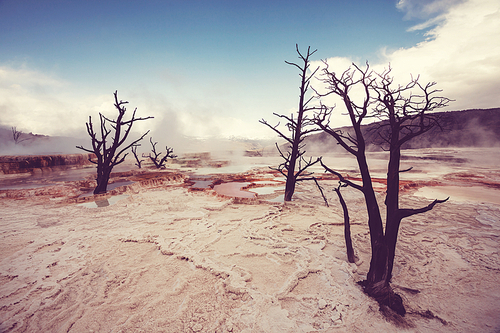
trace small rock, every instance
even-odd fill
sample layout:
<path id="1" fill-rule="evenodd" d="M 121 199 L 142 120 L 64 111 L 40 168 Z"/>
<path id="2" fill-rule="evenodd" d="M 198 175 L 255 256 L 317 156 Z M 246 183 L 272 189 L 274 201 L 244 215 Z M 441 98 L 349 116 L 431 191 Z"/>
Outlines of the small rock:
<path id="1" fill-rule="evenodd" d="M 318 305 L 319 309 L 323 309 L 327 306 L 327 302 L 323 299 L 321 299 L 318 301 Z"/>
<path id="2" fill-rule="evenodd" d="M 333 325 L 338 325 L 342 324 L 343 320 L 342 319 L 342 313 L 340 313 L 335 307 L 334 311 L 335 310 L 331 318 Z"/>
<path id="3" fill-rule="evenodd" d="M 198 324 L 195 324 L 192 328 L 193 331 L 196 332 L 200 332 L 203 328 L 203 327 L 200 323 L 196 323 Z"/>

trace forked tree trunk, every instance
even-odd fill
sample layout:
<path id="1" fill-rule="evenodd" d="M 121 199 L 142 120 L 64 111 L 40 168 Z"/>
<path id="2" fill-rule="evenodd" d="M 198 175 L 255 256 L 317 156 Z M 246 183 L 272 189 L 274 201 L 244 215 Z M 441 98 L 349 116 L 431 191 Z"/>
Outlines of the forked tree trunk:
<path id="1" fill-rule="evenodd" d="M 376 299 L 380 304 L 388 306 L 403 316 L 406 312 L 401 299 L 390 287 L 399 227 L 403 218 L 429 211 L 437 204 L 448 200 L 435 200 L 425 207 L 414 209 L 399 209 L 399 170 L 401 155 L 401 146 L 406 142 L 428 131 L 438 124 L 436 117 L 428 113 L 434 110 L 445 106 L 451 101 L 447 97 L 432 96 L 439 91 L 433 88 L 435 81 L 424 86 L 419 83 L 417 78 L 412 80 L 406 85 L 399 85 L 394 89 L 392 85 L 394 81 L 390 68 L 379 74 L 370 71 L 368 64 L 364 71 L 354 64 L 355 70 L 348 69 L 338 76 L 335 72 L 329 70 L 325 60 L 324 74 L 328 77 L 322 81 L 328 85 L 327 93 L 319 95 L 323 97 L 333 94 L 342 98 L 355 132 L 353 136 L 328 127 L 333 108 L 322 106 L 322 110 L 315 119 L 320 128 L 335 138 L 337 142 L 348 152 L 356 156 L 362 179 L 362 186 L 345 179 L 338 172 L 332 171 L 345 183 L 361 191 L 364 195 L 368 217 L 372 254 L 369 271 L 366 280 L 361 282 L 365 292 Z M 389 131 L 385 134 L 379 132 L 382 139 L 389 145 L 390 157 L 387 171 L 386 224 L 384 232 L 381 216 L 365 156 L 365 142 L 361 128 L 362 121 L 370 115 L 370 108 L 375 116 L 389 121 L 380 128 L 389 125 Z M 363 103 L 354 103 L 351 99 L 350 92 L 354 86 L 364 89 Z M 416 94 L 411 90 L 419 90 L 420 94 Z"/>
<path id="2" fill-rule="evenodd" d="M 365 154 L 364 141 L 360 140 L 361 144 L 361 153 L 357 157 L 363 182 L 363 192 L 367 209 L 371 241 L 372 254 L 369 271 L 367 275 L 367 279 L 361 283 L 365 292 L 374 298 L 380 303 L 389 307 L 401 315 L 405 315 L 406 311 L 403 305 L 401 297 L 395 293 L 390 286 L 391 273 L 394 259 L 394 253 L 397 237 L 391 245 L 387 243 L 388 238 L 384 234 L 382 220 L 380 211 L 372 184 L 371 178 L 366 160 Z M 392 248 L 392 256 L 390 254 Z"/>

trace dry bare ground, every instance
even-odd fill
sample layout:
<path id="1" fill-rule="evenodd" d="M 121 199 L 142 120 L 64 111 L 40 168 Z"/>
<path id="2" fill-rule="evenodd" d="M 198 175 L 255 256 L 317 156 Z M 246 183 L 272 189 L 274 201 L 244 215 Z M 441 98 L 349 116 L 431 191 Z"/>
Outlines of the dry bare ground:
<path id="1" fill-rule="evenodd" d="M 370 255 L 368 230 L 361 195 L 348 189 L 344 192 L 351 214 L 353 241 L 360 262 L 351 265 L 346 260 L 341 210 L 332 191 L 326 191 L 332 207 L 326 207 L 314 183 L 299 183 L 295 201 L 286 204 L 254 199 L 237 199 L 216 195 L 213 190 L 193 191 L 186 187 L 184 175 L 161 180 L 137 182 L 124 188 L 121 199 L 110 207 L 90 208 L 78 204 L 71 197 L 79 193 L 70 183 L 36 190 L 0 191 L 0 332 L 402 332 L 498 332 L 500 328 L 500 203 L 451 200 L 429 212 L 403 221 L 397 249 L 393 285 L 402 298 L 409 313 L 403 318 L 383 316 L 376 302 L 365 295 L 357 284 L 367 274 Z M 402 203 L 412 207 L 424 205 L 429 200 L 404 192 Z M 448 184 L 463 184 L 463 174 L 448 175 Z M 239 174 L 238 179 L 268 177 L 266 173 Z M 336 185 L 336 180 L 322 180 L 326 190 Z"/>

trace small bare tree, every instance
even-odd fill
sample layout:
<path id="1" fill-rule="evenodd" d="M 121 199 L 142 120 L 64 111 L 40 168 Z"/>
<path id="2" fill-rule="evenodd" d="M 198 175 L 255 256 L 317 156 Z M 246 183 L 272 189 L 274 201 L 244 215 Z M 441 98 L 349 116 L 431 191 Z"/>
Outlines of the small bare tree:
<path id="1" fill-rule="evenodd" d="M 156 146 L 158 142 L 153 143 L 152 138 L 151 136 L 150 138 L 150 142 L 152 146 L 152 154 L 150 153 L 148 157 L 149 157 L 152 162 L 154 163 L 155 167 L 159 169 L 165 167 L 165 164 L 168 158 L 172 159 L 177 157 L 177 155 L 173 154 L 173 148 L 166 146 L 166 154 L 161 159 L 160 156 L 163 152 L 157 152 L 156 150 Z"/>
<path id="2" fill-rule="evenodd" d="M 142 168 L 142 163 L 144 160 L 139 158 L 137 152 L 137 148 L 141 145 L 139 144 L 132 146 L 131 149 L 132 152 L 136 161 L 135 165 L 139 168 Z"/>
<path id="3" fill-rule="evenodd" d="M 145 120 L 154 118 L 150 116 L 143 118 L 135 118 L 137 108 L 134 109 L 132 116 L 129 120 L 124 120 L 126 110 L 125 105 L 129 103 L 118 99 L 116 90 L 114 93 L 115 104 L 114 105 L 118 112 L 116 120 L 108 118 L 99 112 L 100 120 L 100 127 L 97 133 L 94 129 L 91 117 L 89 115 L 89 122 L 86 123 L 87 131 L 91 139 L 92 149 L 88 149 L 81 146 L 76 147 L 80 149 L 95 154 L 97 160 L 89 159 L 89 161 L 97 165 L 97 185 L 93 193 L 96 194 L 105 193 L 112 169 L 117 165 L 123 162 L 128 154 L 124 152 L 134 146 L 146 136 L 149 132 L 144 133 L 141 137 L 126 145 L 126 141 L 132 128 L 133 123 L 140 120 Z"/>
<path id="4" fill-rule="evenodd" d="M 330 128 L 329 121 L 333 109 L 323 105 L 321 110 L 316 116 L 316 122 L 324 132 L 329 134 L 348 152 L 356 158 L 362 180 L 361 185 L 344 178 L 340 173 L 325 166 L 326 170 L 337 176 L 341 182 L 362 192 L 364 196 L 368 217 L 372 255 L 369 271 L 366 279 L 362 284 L 365 292 L 376 299 L 379 303 L 388 306 L 403 316 L 406 312 L 401 297 L 394 293 L 390 285 L 399 226 L 403 218 L 429 211 L 437 204 L 447 200 L 435 200 L 425 207 L 414 209 L 399 209 L 399 181 L 401 148 L 404 143 L 438 125 L 437 120 L 430 112 L 447 105 L 450 99 L 435 95 L 440 91 L 433 88 L 436 83 L 429 83 L 423 87 L 418 81 L 418 76 L 405 86 L 394 86 L 393 79 L 390 75 L 390 69 L 378 74 L 370 70 L 369 65 L 362 69 L 355 65 L 343 72 L 340 76 L 330 70 L 325 60 L 324 77 L 323 81 L 327 86 L 327 92 L 319 96 L 335 95 L 341 98 L 354 130 L 354 135 Z M 383 139 L 388 146 L 389 154 L 389 161 L 387 169 L 386 222 L 384 231 L 382 218 L 373 187 L 366 156 L 366 144 L 362 130 L 362 122 L 370 116 L 386 120 L 383 126 L 389 126 L 389 130 Z M 362 102 L 355 102 L 351 92 L 357 89 L 363 92 Z"/>
<path id="5" fill-rule="evenodd" d="M 12 131 L 13 139 L 16 145 L 24 141 L 28 140 L 28 138 L 21 139 L 21 137 L 24 133 L 22 131 L 18 131 L 16 127 L 11 127 Z"/>
<path id="6" fill-rule="evenodd" d="M 347 205 L 340 190 L 344 187 L 349 186 L 340 180 L 338 186 L 334 189 L 339 199 L 339 201 L 343 210 L 344 222 L 344 235 L 346 247 L 348 262 L 352 263 L 356 262 L 358 258 L 355 256 L 352 241 L 350 227 L 350 221 L 348 209 Z M 314 180 L 315 183 L 322 196 L 326 206 L 329 207 L 327 199 L 323 191 L 322 185 L 321 187 L 316 177 L 311 177 L 309 178 L 303 178 L 300 180 Z M 320 162 L 326 172 L 331 171 L 327 166 L 323 164 L 321 157 Z"/>
<path id="7" fill-rule="evenodd" d="M 306 136 L 311 133 L 319 130 L 315 125 L 314 120 L 308 117 L 307 112 L 315 108 L 307 106 L 314 97 L 307 98 L 307 95 L 311 79 L 320 67 L 317 68 L 308 75 L 310 63 L 310 58 L 317 50 L 312 51 L 308 48 L 306 55 L 302 55 L 299 48 L 296 44 L 296 50 L 299 56 L 302 61 L 302 65 L 286 61 L 287 64 L 297 67 L 301 71 L 299 75 L 301 79 L 298 110 L 296 120 L 292 113 L 290 117 L 283 115 L 272 113 L 276 116 L 287 120 L 286 126 L 291 135 L 284 133 L 278 128 L 280 124 L 273 126 L 263 119 L 259 121 L 273 130 L 282 138 L 287 141 L 289 150 L 284 153 L 276 142 L 277 149 L 284 162 L 274 169 L 278 171 L 286 177 L 286 181 L 284 201 L 291 201 L 295 190 L 296 183 L 300 177 L 310 176 L 312 174 L 306 172 L 306 169 L 320 161 L 319 158 L 313 161 L 312 157 L 307 160 L 304 156 L 306 152 L 304 149 L 305 145 L 303 142 Z"/>
<path id="8" fill-rule="evenodd" d="M 350 226 L 350 219 L 347 205 L 345 201 L 341 192 L 341 187 L 347 187 L 348 185 L 339 181 L 339 185 L 334 189 L 339 199 L 339 201 L 343 210 L 344 222 L 344 235 L 346 247 L 346 251 L 348 262 L 352 263 L 356 263 L 357 258 L 354 253 L 354 249 L 352 243 L 351 233 Z"/>

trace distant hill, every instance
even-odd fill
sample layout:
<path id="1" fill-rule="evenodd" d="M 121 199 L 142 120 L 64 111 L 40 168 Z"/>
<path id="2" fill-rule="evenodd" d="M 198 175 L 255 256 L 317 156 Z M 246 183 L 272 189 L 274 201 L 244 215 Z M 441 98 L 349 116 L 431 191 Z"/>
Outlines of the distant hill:
<path id="1" fill-rule="evenodd" d="M 81 144 L 81 141 L 74 138 L 66 137 L 49 137 L 51 136 L 29 133 L 21 133 L 16 144 L 14 139 L 11 127 L 3 126 L 0 125 L 0 155 L 21 155 L 44 154 L 64 154 L 77 153 L 82 152 L 75 148 L 76 144 Z"/>
<path id="2" fill-rule="evenodd" d="M 432 114 L 438 117 L 441 128 L 435 127 L 422 135 L 415 138 L 406 143 L 403 147 L 404 149 L 419 148 L 465 147 L 491 147 L 500 146 L 500 108 L 494 108 L 490 109 L 475 109 L 460 111 L 440 112 Z M 362 126 L 366 142 L 369 150 L 380 150 L 382 142 L 379 133 L 383 134 L 388 132 L 388 126 L 378 128 L 385 122 L 376 122 L 371 124 Z M 316 150 L 329 150 L 342 149 L 331 136 L 325 133 L 320 133 L 309 136 L 305 141 L 308 146 Z M 341 130 L 347 133 L 352 132 L 351 127 L 342 127 Z"/>
<path id="3" fill-rule="evenodd" d="M 415 138 L 404 145 L 404 149 L 416 148 L 467 147 L 500 147 L 500 107 L 490 109 L 477 109 L 434 113 L 440 120 L 441 128 L 437 127 L 422 135 Z M 0 155 L 56 154 L 64 154 L 83 153 L 74 146 L 88 143 L 88 138 L 80 139 L 65 137 L 54 137 L 29 133 L 23 133 L 20 137 L 19 143 L 15 144 L 10 126 L 0 126 Z M 322 152 L 342 149 L 330 135 L 323 133 L 308 136 L 305 141 L 307 152 L 323 153 Z M 368 148 L 372 151 L 381 150 L 381 140 L 379 135 L 380 131 L 388 131 L 387 127 L 378 128 L 384 122 L 377 122 L 362 126 Z M 275 154 L 275 146 L 262 142 L 245 141 L 238 140 L 245 145 L 240 147 L 243 151 L 247 149 L 248 156 L 259 156 L 263 153 L 264 147 Z M 234 151 L 238 150 L 237 145 L 224 145 L 224 140 L 216 143 L 212 143 L 203 149 L 207 151 L 216 147 Z M 351 127 L 342 127 L 341 130 L 345 132 L 352 132 Z M 195 149 L 201 149 L 198 142 Z"/>
<path id="4" fill-rule="evenodd" d="M 18 139 L 18 144 L 22 144 L 24 141 L 27 144 L 37 141 L 48 139 L 48 136 L 35 134 L 31 133 L 25 133 L 21 131 L 20 130 L 20 135 Z M 5 143 L 3 144 L 11 142 L 14 143 L 13 132 L 11 127 L 4 126 L 0 126 L 0 142 Z"/>

